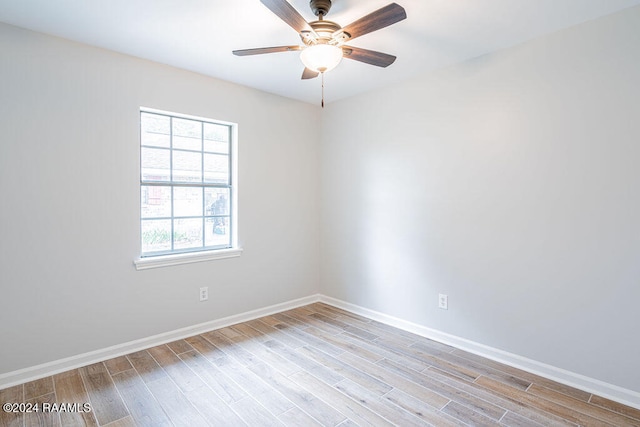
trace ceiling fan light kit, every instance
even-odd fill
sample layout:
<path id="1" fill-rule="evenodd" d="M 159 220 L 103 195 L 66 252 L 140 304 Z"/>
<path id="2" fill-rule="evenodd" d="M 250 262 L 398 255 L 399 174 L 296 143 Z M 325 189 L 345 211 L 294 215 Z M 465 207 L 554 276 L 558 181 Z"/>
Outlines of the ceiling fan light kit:
<path id="1" fill-rule="evenodd" d="M 333 69 L 340 63 L 343 56 L 343 52 L 342 49 L 334 45 L 324 44 L 317 44 L 303 49 L 300 55 L 300 58 L 305 67 L 316 72 L 321 73 L 327 72 Z"/>
<path id="2" fill-rule="evenodd" d="M 310 7 L 313 13 L 319 18 L 315 21 L 308 22 L 285 0 L 259 0 L 269 9 L 286 23 L 299 33 L 303 46 L 282 46 L 237 50 L 233 51 L 233 55 L 242 56 L 291 51 L 301 51 L 300 58 L 305 67 L 302 74 L 302 79 L 312 79 L 333 69 L 340 63 L 343 57 L 379 67 L 387 67 L 395 61 L 395 56 L 383 53 L 345 45 L 347 41 L 391 25 L 406 18 L 406 11 L 396 3 L 392 3 L 365 16 L 344 27 L 332 21 L 324 20 L 332 5 L 331 0 L 310 0 Z"/>

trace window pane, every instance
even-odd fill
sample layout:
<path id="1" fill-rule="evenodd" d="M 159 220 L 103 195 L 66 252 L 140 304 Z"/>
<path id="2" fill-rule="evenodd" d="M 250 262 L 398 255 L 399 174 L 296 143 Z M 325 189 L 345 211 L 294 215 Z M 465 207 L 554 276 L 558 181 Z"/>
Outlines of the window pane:
<path id="1" fill-rule="evenodd" d="M 197 121 L 175 118 L 173 120 L 173 148 L 201 151 L 202 149 L 202 123 Z"/>
<path id="2" fill-rule="evenodd" d="M 165 149 L 159 149 L 142 147 L 141 150 L 141 176 L 142 180 L 153 181 L 170 181 L 170 151 Z"/>
<path id="3" fill-rule="evenodd" d="M 167 251 L 171 250 L 171 220 L 142 220 L 141 225 L 142 249 L 142 253 L 162 251 Z"/>
<path id="4" fill-rule="evenodd" d="M 231 247 L 231 230 L 236 228 L 231 219 L 236 207 L 232 206 L 231 170 L 233 126 L 184 116 L 177 117 L 171 113 L 140 110 L 140 162 L 141 166 L 140 209 L 142 250 L 143 257 L 174 253 Z"/>
<path id="5" fill-rule="evenodd" d="M 220 125 L 209 123 L 204 123 L 204 151 L 221 153 L 224 154 L 229 154 L 229 127 L 224 125 Z"/>
<path id="6" fill-rule="evenodd" d="M 211 183 L 229 184 L 229 156 L 225 155 L 211 154 L 204 154 L 204 181 Z"/>
<path id="7" fill-rule="evenodd" d="M 180 182 L 202 182 L 202 154 L 198 153 L 179 151 L 173 151 L 173 181 Z"/>
<path id="8" fill-rule="evenodd" d="M 230 236 L 229 217 L 217 217 L 213 218 L 205 218 L 205 246 L 219 246 L 230 247 Z"/>
<path id="9" fill-rule="evenodd" d="M 206 206 L 205 216 L 223 215 L 227 216 L 230 215 L 230 207 L 229 202 L 230 196 L 230 192 L 228 188 L 205 188 L 205 208 Z"/>
<path id="10" fill-rule="evenodd" d="M 202 218 L 198 218 L 194 219 L 178 219 L 174 220 L 174 249 L 182 249 L 199 247 L 203 247 L 202 235 L 203 227 Z"/>
<path id="11" fill-rule="evenodd" d="M 168 148 L 170 147 L 170 119 L 168 116 L 146 113 L 141 113 L 141 144 Z"/>
<path id="12" fill-rule="evenodd" d="M 159 186 L 141 186 L 141 218 L 150 218 L 171 217 L 171 187 Z"/>
<path id="13" fill-rule="evenodd" d="M 202 195 L 203 189 L 201 188 L 185 187 L 174 187 L 174 217 L 197 216 L 203 216 L 203 211 Z"/>

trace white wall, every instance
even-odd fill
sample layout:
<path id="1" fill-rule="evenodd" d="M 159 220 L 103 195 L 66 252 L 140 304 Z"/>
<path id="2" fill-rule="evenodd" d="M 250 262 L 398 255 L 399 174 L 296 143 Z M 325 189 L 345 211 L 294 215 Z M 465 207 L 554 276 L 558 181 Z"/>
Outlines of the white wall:
<path id="1" fill-rule="evenodd" d="M 0 374 L 318 293 L 319 284 L 318 184 L 317 156 L 319 108 L 184 71 L 0 24 Z M 139 110 L 143 106 L 239 123 L 240 241 L 245 253 L 238 258 L 136 272 L 132 262 L 139 254 Z M 198 303 L 198 287 L 209 285 L 209 302 Z"/>
<path id="2" fill-rule="evenodd" d="M 381 90 L 328 105 L 323 115 L 323 142 L 321 155 L 322 293 L 345 301 L 635 391 L 640 391 L 640 310 L 640 83 L 640 6 L 592 22 Z M 438 293 L 449 294 L 449 311 L 437 309 Z"/>

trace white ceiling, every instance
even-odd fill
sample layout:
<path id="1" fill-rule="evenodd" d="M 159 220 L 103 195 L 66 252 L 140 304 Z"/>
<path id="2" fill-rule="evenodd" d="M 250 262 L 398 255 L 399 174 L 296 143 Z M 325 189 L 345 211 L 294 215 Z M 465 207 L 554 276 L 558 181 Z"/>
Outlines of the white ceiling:
<path id="1" fill-rule="evenodd" d="M 245 57 L 232 56 L 233 49 L 299 44 L 298 34 L 257 0 L 0 0 L 0 21 L 17 26 L 144 58 L 311 103 L 320 103 L 320 79 L 301 81 L 302 66 L 297 51 Z M 384 69 L 346 59 L 335 69 L 325 75 L 325 95 L 328 102 L 385 86 L 423 72 L 440 68 L 640 4 L 640 0 L 396 0 L 407 12 L 407 19 L 394 25 L 356 39 L 350 45 L 392 54 L 398 57 L 395 63 Z M 393 0 L 335 0 L 327 18 L 343 26 L 387 4 Z M 316 19 L 310 11 L 308 0 L 288 0 L 309 21 Z"/>

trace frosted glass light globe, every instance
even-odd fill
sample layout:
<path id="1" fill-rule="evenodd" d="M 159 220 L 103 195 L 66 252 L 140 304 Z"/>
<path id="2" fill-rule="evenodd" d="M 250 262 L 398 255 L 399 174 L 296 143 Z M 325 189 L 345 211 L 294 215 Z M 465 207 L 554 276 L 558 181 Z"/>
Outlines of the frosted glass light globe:
<path id="1" fill-rule="evenodd" d="M 331 70 L 339 64 L 343 56 L 343 52 L 341 48 L 333 45 L 323 44 L 318 44 L 305 48 L 301 53 L 300 58 L 306 68 L 318 72 L 323 73 Z"/>

